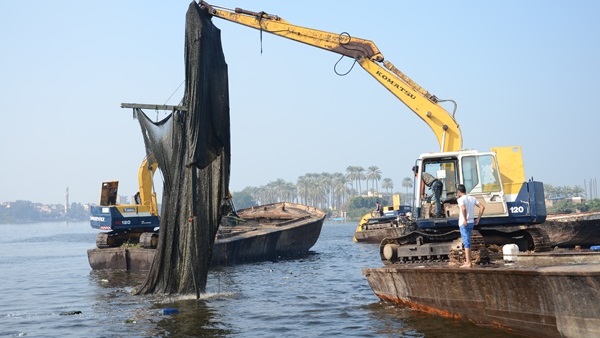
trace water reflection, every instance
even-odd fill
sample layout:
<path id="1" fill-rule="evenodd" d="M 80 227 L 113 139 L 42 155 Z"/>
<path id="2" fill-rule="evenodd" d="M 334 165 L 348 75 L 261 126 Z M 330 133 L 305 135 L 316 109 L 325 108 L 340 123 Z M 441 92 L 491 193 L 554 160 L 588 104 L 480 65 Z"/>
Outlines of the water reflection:
<path id="1" fill-rule="evenodd" d="M 379 335 L 401 337 L 433 337 L 446 336 L 456 338 L 470 338 L 475 337 L 498 338 L 527 337 L 509 331 L 496 328 L 480 326 L 472 323 L 457 319 L 445 318 L 420 312 L 386 303 L 378 303 L 369 304 L 366 308 L 373 323 L 374 323 L 373 332 Z"/>
<path id="2" fill-rule="evenodd" d="M 182 299 L 171 302 L 155 304 L 159 308 L 170 307 L 179 309 L 179 314 L 172 316 L 163 316 L 161 320 L 157 322 L 156 333 L 161 336 L 210 337 L 217 337 L 230 335 L 236 333 L 229 324 L 219 321 L 219 312 L 205 300 L 187 299 Z"/>

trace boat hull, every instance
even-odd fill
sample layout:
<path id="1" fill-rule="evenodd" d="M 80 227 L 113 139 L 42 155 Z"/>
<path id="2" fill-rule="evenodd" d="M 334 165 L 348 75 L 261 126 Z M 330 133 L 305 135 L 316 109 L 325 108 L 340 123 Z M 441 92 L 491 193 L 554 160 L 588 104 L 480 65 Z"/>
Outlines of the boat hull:
<path id="1" fill-rule="evenodd" d="M 237 236 L 226 238 L 217 238 L 213 249 L 212 264 L 214 265 L 235 264 L 254 261 L 270 260 L 274 260 L 281 256 L 288 256 L 300 254 L 308 252 L 318 240 L 322 227 L 324 219 L 310 219 L 302 220 L 288 226 L 261 226 Z"/>
<path id="2" fill-rule="evenodd" d="M 146 271 L 150 269 L 156 250 L 157 249 L 150 249 L 131 247 L 116 247 L 114 248 L 99 248 L 87 249 L 88 261 L 92 270 L 104 270 L 127 271 Z"/>
<path id="3" fill-rule="evenodd" d="M 211 265 L 222 265 L 237 264 L 255 261 L 274 260 L 280 257 L 296 255 L 306 253 L 315 245 L 320 235 L 326 214 L 319 209 L 299 204 L 285 202 L 238 210 L 235 225 L 224 223 L 220 228 L 214 242 Z M 96 248 L 88 250 L 88 260 L 92 270 L 146 271 L 150 269 L 156 250 L 138 247 L 121 246 L 113 248 Z"/>
<path id="4" fill-rule="evenodd" d="M 529 260 L 523 255 L 518 255 L 523 264 L 506 265 L 502 263 L 468 269 L 464 269 L 447 266 L 429 266 L 395 265 L 378 268 L 363 269 L 363 272 L 371 288 L 380 300 L 441 316 L 461 319 L 480 324 L 506 329 L 514 332 L 543 337 L 580 337 L 600 336 L 600 260 L 600 254 L 590 253 L 586 255 L 574 255 L 561 257 L 557 254 L 529 254 Z M 544 261 L 545 266 L 538 266 Z"/>
<path id="5" fill-rule="evenodd" d="M 548 234 L 553 245 L 564 248 L 572 248 L 576 246 L 583 248 L 588 248 L 596 245 L 600 245 L 600 212 L 589 212 L 585 213 L 581 213 L 561 215 L 549 215 L 546 220 L 542 225 Z"/>

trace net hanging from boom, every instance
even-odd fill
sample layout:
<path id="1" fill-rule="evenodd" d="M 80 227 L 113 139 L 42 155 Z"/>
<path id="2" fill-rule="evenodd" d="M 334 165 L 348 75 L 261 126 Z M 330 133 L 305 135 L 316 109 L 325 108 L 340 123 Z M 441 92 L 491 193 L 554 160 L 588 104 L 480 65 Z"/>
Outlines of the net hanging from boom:
<path id="1" fill-rule="evenodd" d="M 209 16 L 192 0 L 186 15 L 185 40 L 185 90 L 183 105 L 187 109 L 174 111 L 161 121 L 153 123 L 141 109 L 135 109 L 134 114 L 140 124 L 147 154 L 155 157 L 164 178 L 159 240 L 155 257 L 146 280 L 137 290 L 137 294 L 150 293 L 177 294 L 202 293 L 205 289 L 215 236 L 221 221 L 223 204 L 228 195 L 230 172 L 230 127 L 227 66 L 222 49 L 220 31 L 210 20 Z"/>

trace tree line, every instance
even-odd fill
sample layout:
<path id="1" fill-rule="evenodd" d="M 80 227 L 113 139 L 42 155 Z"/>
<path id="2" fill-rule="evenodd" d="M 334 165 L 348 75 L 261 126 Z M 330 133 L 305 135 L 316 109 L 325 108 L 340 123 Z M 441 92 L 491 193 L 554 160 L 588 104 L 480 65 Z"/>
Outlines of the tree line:
<path id="1" fill-rule="evenodd" d="M 357 214 L 367 209 L 366 203 L 373 205 L 376 200 L 380 200 L 383 205 L 391 205 L 391 196 L 398 193 L 401 197 L 402 204 L 411 204 L 413 196 L 414 177 L 405 177 L 401 183 L 402 191 L 394 191 L 394 181 L 389 178 L 382 178 L 382 171 L 375 165 L 366 168 L 351 165 L 347 167 L 345 173 L 309 173 L 299 177 L 296 183 L 286 181 L 280 178 L 265 185 L 256 187 L 247 187 L 240 191 L 232 193 L 234 206 L 239 209 L 260 205 L 286 201 L 314 206 L 326 211 L 333 215 L 341 211 L 347 212 L 360 205 L 361 210 Z M 549 184 L 544 184 L 545 198 L 559 198 L 584 197 L 592 201 L 593 196 L 587 197 L 586 190 L 579 186 L 557 186 Z M 565 201 L 557 207 L 551 208 L 548 212 L 568 212 L 572 210 L 582 210 Z M 596 202 L 589 201 L 579 206 L 586 210 L 596 210 Z M 361 196 L 361 200 L 350 201 Z"/>
<path id="2" fill-rule="evenodd" d="M 544 184 L 544 190 L 546 198 L 575 197 L 585 197 L 591 199 L 593 197 L 587 196 L 585 189 L 578 185 L 572 186 L 556 186 L 549 184 Z"/>
<path id="3" fill-rule="evenodd" d="M 19 200 L 12 202 L 8 202 L 0 204 L 0 224 L 10 224 L 42 222 L 67 221 L 82 221 L 89 220 L 89 210 L 83 205 L 79 203 L 71 203 L 68 208 L 61 204 L 49 204 L 49 205 L 23 200 Z"/>
<path id="4" fill-rule="evenodd" d="M 394 181 L 390 178 L 383 178 L 382 173 L 378 166 L 372 165 L 367 168 L 352 165 L 347 167 L 345 173 L 340 172 L 330 173 L 309 173 L 299 177 L 295 183 L 286 181 L 280 178 L 265 185 L 257 187 L 247 187 L 240 191 L 232 193 L 235 208 L 240 208 L 286 201 L 314 206 L 324 210 L 347 210 L 347 204 L 352 197 L 359 196 L 371 196 L 378 197 L 391 196 L 394 192 Z M 407 188 L 409 181 L 412 189 L 412 179 L 403 179 L 402 186 Z"/>

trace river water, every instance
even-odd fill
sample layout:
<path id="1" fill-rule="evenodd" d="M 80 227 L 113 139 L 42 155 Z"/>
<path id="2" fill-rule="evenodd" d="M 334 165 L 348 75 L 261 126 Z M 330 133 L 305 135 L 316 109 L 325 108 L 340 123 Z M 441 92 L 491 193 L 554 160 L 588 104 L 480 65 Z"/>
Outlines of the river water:
<path id="1" fill-rule="evenodd" d="M 207 292 L 197 301 L 194 296 L 167 297 L 161 296 L 133 296 L 131 290 L 143 281 L 144 274 L 92 272 L 87 260 L 87 249 L 94 247 L 97 231 L 90 228 L 88 222 L 72 223 L 0 224 L 0 337 L 301 337 L 510 337 L 509 333 L 498 329 L 481 327 L 465 322 L 428 315 L 379 302 L 362 274 L 362 268 L 382 266 L 378 254 L 378 245 L 353 243 L 352 239 L 356 223 L 325 222 L 320 238 L 309 254 L 293 259 L 214 268 L 209 274 Z M 161 314 L 173 308 L 178 310 L 178 314 Z"/>

